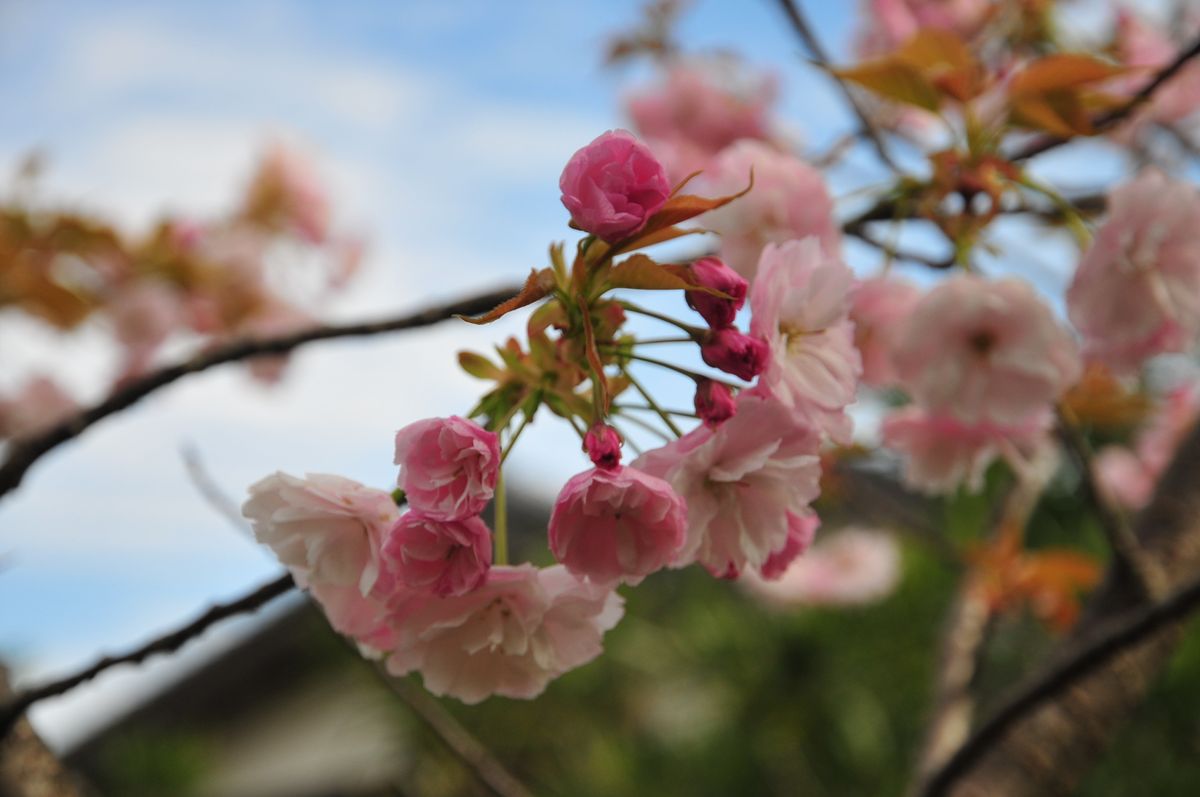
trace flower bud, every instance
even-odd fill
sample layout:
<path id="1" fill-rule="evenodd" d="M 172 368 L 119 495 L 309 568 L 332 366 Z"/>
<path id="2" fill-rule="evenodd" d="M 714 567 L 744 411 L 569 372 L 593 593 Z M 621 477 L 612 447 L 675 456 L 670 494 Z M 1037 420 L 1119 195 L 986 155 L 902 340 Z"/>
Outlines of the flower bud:
<path id="1" fill-rule="evenodd" d="M 623 239 L 640 230 L 649 218 L 666 203 L 671 190 L 665 169 L 645 145 L 626 130 L 607 131 L 575 153 L 564 169 L 560 178 L 561 199 L 576 226 L 610 243 Z"/>
<path id="2" fill-rule="evenodd" d="M 688 306 L 699 313 L 713 329 L 731 325 L 736 317 L 737 312 L 744 304 L 748 289 L 748 281 L 716 257 L 705 257 L 692 264 L 689 270 L 693 283 L 700 287 L 719 291 L 732 297 L 728 299 L 712 295 L 699 290 L 687 290 L 685 296 Z"/>
<path id="3" fill-rule="evenodd" d="M 765 340 L 747 335 L 732 327 L 725 327 L 711 331 L 707 341 L 701 347 L 701 355 L 704 362 L 713 367 L 731 374 L 747 381 L 754 379 L 765 367 L 769 354 L 769 347 Z"/>
<path id="4" fill-rule="evenodd" d="M 708 379 L 702 379 L 698 381 L 694 401 L 696 412 L 705 425 L 711 428 L 715 428 L 725 421 L 734 416 L 736 412 L 736 405 L 732 389 L 723 383 Z"/>
<path id="5" fill-rule="evenodd" d="M 598 468 L 609 470 L 616 468 L 620 463 L 622 441 L 620 435 L 611 427 L 602 423 L 595 423 L 586 434 L 584 441 L 584 447 L 594 465 Z"/>

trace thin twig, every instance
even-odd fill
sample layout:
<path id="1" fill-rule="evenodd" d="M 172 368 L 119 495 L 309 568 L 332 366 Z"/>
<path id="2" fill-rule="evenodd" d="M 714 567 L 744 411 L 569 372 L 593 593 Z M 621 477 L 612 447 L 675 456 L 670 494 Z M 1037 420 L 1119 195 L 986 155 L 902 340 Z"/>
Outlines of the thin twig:
<path id="1" fill-rule="evenodd" d="M 899 167 L 888 150 L 880 130 L 848 85 L 833 73 L 830 58 L 828 53 L 806 19 L 796 0 L 779 0 L 779 4 L 815 64 L 834 79 L 862 127 L 862 132 L 871 142 L 881 161 L 894 172 L 900 172 Z"/>
<path id="2" fill-rule="evenodd" d="M 901 249 L 878 239 L 861 227 L 847 233 L 882 252 L 889 258 L 917 264 L 936 270 L 946 270 L 954 267 L 957 262 L 953 256 L 940 259 L 936 259 L 917 253 Z"/>
<path id="3" fill-rule="evenodd" d="M 1091 447 L 1073 419 L 1067 416 L 1065 409 L 1060 407 L 1058 414 L 1058 426 L 1059 436 L 1080 472 L 1083 499 L 1092 506 L 1115 561 L 1134 578 L 1145 597 L 1152 599 L 1162 596 L 1166 590 L 1166 575 L 1144 554 L 1126 516 L 1109 501 L 1096 478 Z"/>
<path id="4" fill-rule="evenodd" d="M 1152 80 L 1143 87 L 1124 104 L 1099 116 L 1093 121 L 1092 126 L 1096 133 L 1103 132 L 1113 127 L 1128 117 L 1142 105 L 1151 99 L 1153 94 L 1165 83 L 1175 76 L 1192 59 L 1200 55 L 1200 37 L 1189 46 L 1181 50 L 1173 61 L 1157 72 Z M 1056 136 L 1045 136 L 1034 140 L 1014 153 L 1009 159 L 1013 162 L 1026 160 L 1058 147 L 1070 140 Z"/>
<path id="5" fill-rule="evenodd" d="M 250 535 L 250 529 L 237 504 L 219 487 L 206 468 L 197 448 L 192 445 L 185 445 L 180 451 L 190 480 L 197 491 L 209 506 L 239 532 L 244 535 Z"/>
<path id="6" fill-rule="evenodd" d="M 1181 620 L 1200 605 L 1200 579 L 1195 579 L 1159 603 L 1114 619 L 1108 627 L 1069 656 L 1051 667 L 1033 682 L 1021 689 L 991 714 L 928 781 L 920 792 L 923 797 L 935 797 L 946 794 L 955 781 L 966 772 L 1011 728 L 1034 709 L 1106 663 L 1122 651 L 1140 642 L 1171 623 Z"/>
<path id="7" fill-rule="evenodd" d="M 216 604 L 187 624 L 124 654 L 105 656 L 90 666 L 72 675 L 34 687 L 20 691 L 0 708 L 0 739 L 5 736 L 24 712 L 39 701 L 62 694 L 92 679 L 109 668 L 122 664 L 137 664 L 155 654 L 174 652 L 218 622 L 238 615 L 255 611 L 275 598 L 290 591 L 295 585 L 292 574 L 286 573 L 239 598 L 226 603 Z"/>
<path id="8" fill-rule="evenodd" d="M 127 384 L 99 403 L 59 423 L 45 431 L 11 444 L 6 461 L 0 468 L 0 497 L 17 488 L 30 467 L 42 456 L 61 444 L 78 436 L 95 423 L 127 408 L 148 395 L 184 377 L 227 363 L 267 354 L 283 354 L 311 342 L 349 337 L 361 337 L 429 326 L 459 315 L 476 315 L 487 311 L 517 292 L 518 287 L 510 286 L 390 319 L 356 324 L 322 326 L 276 338 L 234 341 L 193 357 L 183 362 L 157 370 Z"/>
<path id="9" fill-rule="evenodd" d="M 506 769 L 489 749 L 469 732 L 453 715 L 421 688 L 407 679 L 390 677 L 379 671 L 383 678 L 396 694 L 471 772 L 482 783 L 491 791 L 500 797 L 533 797 L 533 792 Z"/>

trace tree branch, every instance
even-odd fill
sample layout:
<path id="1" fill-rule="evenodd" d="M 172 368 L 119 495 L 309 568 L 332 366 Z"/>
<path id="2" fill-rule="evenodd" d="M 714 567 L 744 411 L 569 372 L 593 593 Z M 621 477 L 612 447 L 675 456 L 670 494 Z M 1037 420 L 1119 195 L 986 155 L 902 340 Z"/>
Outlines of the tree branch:
<path id="1" fill-rule="evenodd" d="M 520 286 L 510 286 L 397 317 L 373 322 L 323 326 L 276 338 L 234 341 L 193 357 L 183 362 L 150 373 L 113 392 L 108 398 L 38 434 L 14 441 L 0 470 L 0 498 L 19 486 L 26 472 L 39 458 L 61 444 L 78 436 L 95 423 L 127 408 L 148 395 L 184 377 L 220 365 L 262 355 L 276 355 L 286 353 L 308 343 L 339 338 L 368 336 L 429 326 L 459 315 L 476 315 L 488 310 L 516 293 Z"/>
<path id="2" fill-rule="evenodd" d="M 1097 133 L 1106 131 L 1125 119 L 1150 99 L 1159 88 L 1177 74 L 1192 59 L 1200 55 L 1200 37 L 1189 46 L 1181 50 L 1173 61 L 1156 73 L 1153 79 L 1143 87 L 1124 104 L 1097 117 L 1093 122 L 1093 128 Z M 1029 159 L 1055 148 L 1071 140 L 1055 136 L 1044 136 L 1031 142 L 1017 151 L 1010 157 L 1011 161 L 1016 162 Z"/>
<path id="3" fill-rule="evenodd" d="M 833 78 L 861 125 L 863 134 L 870 140 L 881 161 L 894 172 L 900 172 L 899 167 L 892 157 L 886 146 L 882 133 L 848 85 L 832 73 L 831 61 L 827 52 L 805 17 L 796 0 L 779 0 L 780 6 L 795 31 L 808 51 L 814 63 Z"/>
<path id="4" fill-rule="evenodd" d="M 478 780 L 499 797 L 533 797 L 533 792 L 507 770 L 489 749 L 469 732 L 452 714 L 420 687 L 406 679 L 390 677 L 381 672 L 379 673 L 395 693 L 471 772 Z"/>
<path id="5" fill-rule="evenodd" d="M 290 591 L 295 585 L 292 574 L 287 573 L 234 601 L 215 605 L 185 625 L 124 654 L 105 656 L 90 666 L 72 675 L 18 692 L 0 708 L 0 740 L 6 735 L 26 710 L 39 701 L 62 694 L 92 679 L 109 668 L 123 664 L 137 664 L 156 654 L 174 652 L 218 622 L 245 613 L 253 612 L 275 598 Z"/>
<path id="6" fill-rule="evenodd" d="M 1184 618 L 1200 605 L 1200 578 L 1153 606 L 1113 620 L 1109 629 L 1065 659 L 1050 668 L 1033 682 L 1016 692 L 985 720 L 931 779 L 921 793 L 926 797 L 936 797 L 947 793 L 954 781 L 980 759 L 1006 732 L 1038 706 L 1070 687 L 1083 677 L 1109 662 L 1124 650 L 1146 639 L 1159 630 Z"/>
<path id="7" fill-rule="evenodd" d="M 1200 426 L 1180 444 L 1174 460 L 1158 483 L 1154 498 L 1136 521 L 1136 537 L 1143 551 L 1163 573 L 1172 592 L 1160 602 L 1147 607 L 1145 595 L 1126 569 L 1113 566 L 1104 585 L 1092 595 L 1072 637 L 1042 670 L 989 717 L 918 793 L 925 795 L 953 794 L 957 797 L 998 794 L 1014 797 L 1070 794 L 1106 746 L 1116 728 L 1129 717 L 1168 660 L 1180 634 L 1177 623 L 1200 604 L 1200 481 Z"/>

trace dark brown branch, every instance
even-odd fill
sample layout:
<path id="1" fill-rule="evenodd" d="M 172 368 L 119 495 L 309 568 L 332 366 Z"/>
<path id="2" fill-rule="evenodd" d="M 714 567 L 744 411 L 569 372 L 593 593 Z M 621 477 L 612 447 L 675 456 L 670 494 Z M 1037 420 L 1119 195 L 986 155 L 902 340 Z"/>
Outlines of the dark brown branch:
<path id="1" fill-rule="evenodd" d="M 926 797 L 935 797 L 946 793 L 956 779 L 980 759 L 1007 731 L 1039 705 L 1061 693 L 1081 678 L 1109 662 L 1124 650 L 1148 638 L 1156 632 L 1184 618 L 1200 605 L 1200 578 L 1156 604 L 1113 621 L 1110 628 L 1069 657 L 1053 666 L 1035 681 L 1019 691 L 992 713 L 929 781 L 921 793 Z"/>
<path id="2" fill-rule="evenodd" d="M 231 617 L 255 611 L 275 598 L 290 591 L 296 585 L 290 573 L 285 574 L 234 601 L 214 605 L 186 625 L 126 653 L 102 658 L 90 666 L 72 675 L 31 688 L 20 691 L 0 708 L 0 740 L 4 737 L 26 710 L 39 701 L 62 694 L 92 679 L 109 668 L 123 664 L 137 664 L 156 654 L 174 652 L 191 640 L 201 635 L 211 626 Z"/>
<path id="3" fill-rule="evenodd" d="M 1189 46 L 1181 50 L 1173 61 L 1156 73 L 1153 79 L 1143 87 L 1126 103 L 1097 117 L 1093 122 L 1093 129 L 1098 133 L 1110 129 L 1128 117 L 1149 100 L 1160 87 L 1172 78 L 1194 58 L 1200 55 L 1200 37 Z M 1051 150 L 1071 140 L 1055 136 L 1045 136 L 1031 142 L 1014 153 L 1009 159 L 1015 162 L 1026 160 Z"/>
<path id="4" fill-rule="evenodd" d="M 946 270 L 954 267 L 957 261 L 952 257 L 948 257 L 937 259 L 918 253 L 902 249 L 880 240 L 875 237 L 864 228 L 860 227 L 848 233 L 850 235 L 879 250 L 891 259 L 912 263 L 936 270 Z"/>
<path id="5" fill-rule="evenodd" d="M 476 315 L 485 312 L 516 293 L 520 286 L 510 286 L 394 318 L 357 324 L 323 326 L 277 338 L 235 341 L 171 366 L 150 373 L 117 390 L 100 403 L 73 416 L 38 434 L 13 442 L 0 472 L 0 498 L 19 486 L 26 472 L 39 458 L 61 444 L 78 436 L 95 423 L 129 407 L 148 395 L 184 377 L 220 365 L 262 355 L 284 354 L 308 343 L 339 338 L 368 336 L 429 326 L 459 315 Z"/>
<path id="6" fill-rule="evenodd" d="M 833 75 L 829 54 L 807 21 L 796 0 L 779 0 L 779 5 L 816 65 L 832 76 L 861 125 L 863 134 L 870 140 L 881 161 L 896 173 L 900 170 L 887 148 L 881 132 L 859 100 L 845 82 Z"/>
<path id="7" fill-rule="evenodd" d="M 1158 484 L 1152 502 L 1137 516 L 1136 538 L 1143 551 L 1163 573 L 1171 593 L 1159 603 L 1147 605 L 1144 592 L 1124 568 L 1111 567 L 1106 582 L 1091 596 L 1071 639 L 1064 643 L 1045 666 L 984 722 L 955 755 L 918 793 L 963 797 L 996 794 L 1017 797 L 1071 794 L 1110 741 L 1114 732 L 1142 702 L 1157 673 L 1165 666 L 1180 637 L 1179 621 L 1200 605 L 1200 481 L 1200 430 L 1195 428 L 1185 439 Z"/>
<path id="8" fill-rule="evenodd" d="M 1091 446 L 1074 421 L 1060 408 L 1058 415 L 1058 432 L 1065 449 L 1074 461 L 1080 475 L 1082 496 L 1085 502 L 1091 506 L 1107 542 L 1117 567 L 1126 569 L 1142 590 L 1147 599 L 1156 599 L 1165 593 L 1165 582 L 1163 574 L 1143 552 L 1126 517 L 1108 498 L 1097 481 Z"/>
<path id="9" fill-rule="evenodd" d="M 507 770 L 487 747 L 466 730 L 441 704 L 422 689 L 408 680 L 384 675 L 385 680 L 398 696 L 430 729 L 447 747 L 487 788 L 500 797 L 532 797 L 533 792 Z"/>

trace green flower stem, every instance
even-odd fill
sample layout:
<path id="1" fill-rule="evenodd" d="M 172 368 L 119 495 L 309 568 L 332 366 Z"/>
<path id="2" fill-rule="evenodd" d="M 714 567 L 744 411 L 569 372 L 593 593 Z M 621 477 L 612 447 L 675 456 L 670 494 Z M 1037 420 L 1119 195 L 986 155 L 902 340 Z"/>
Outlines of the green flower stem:
<path id="1" fill-rule="evenodd" d="M 735 390 L 742 390 L 745 386 L 719 379 L 703 374 L 663 361 L 631 353 L 621 353 L 626 358 L 667 369 L 688 377 L 694 381 L 704 379 L 723 384 Z"/>
<path id="2" fill-rule="evenodd" d="M 507 523 L 506 491 L 504 480 L 503 469 L 501 468 L 498 474 L 494 495 L 494 519 L 495 523 L 494 544 L 495 548 L 494 563 L 498 565 L 506 565 L 509 561 Z"/>
<path id="3" fill-rule="evenodd" d="M 533 417 L 539 408 L 535 407 L 533 412 L 525 414 L 521 422 L 504 448 L 502 452 L 501 461 L 501 466 L 505 462 L 519 437 L 527 425 L 531 422 Z"/>
<path id="4" fill-rule="evenodd" d="M 671 442 L 671 437 L 649 423 L 634 416 L 625 414 L 621 416 L 623 420 L 627 421 L 657 436 L 666 442 Z"/>
<path id="5" fill-rule="evenodd" d="M 628 370 L 622 369 L 622 372 L 647 403 L 659 416 L 670 430 L 677 438 L 682 436 L 682 432 L 665 411 L 659 407 L 650 394 L 644 387 Z"/>
<path id="6" fill-rule="evenodd" d="M 632 410 L 655 411 L 654 407 L 648 405 L 636 404 L 621 404 L 613 406 L 615 410 Z M 663 408 L 664 411 L 673 416 L 694 419 L 700 417 L 693 412 Z"/>
<path id="7" fill-rule="evenodd" d="M 622 301 L 618 303 L 627 311 L 655 319 L 672 325 L 684 331 L 693 339 L 703 334 L 704 330 L 687 324 L 669 316 L 645 309 L 626 301 Z"/>

